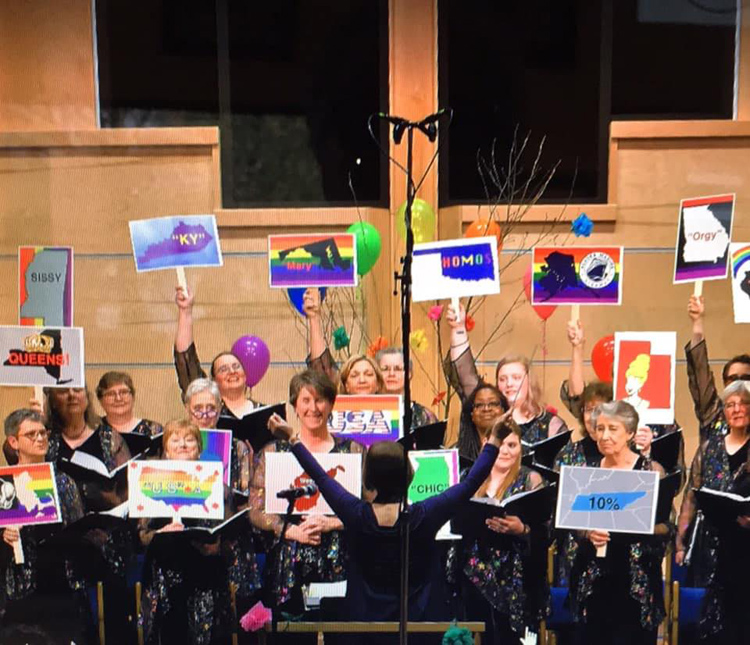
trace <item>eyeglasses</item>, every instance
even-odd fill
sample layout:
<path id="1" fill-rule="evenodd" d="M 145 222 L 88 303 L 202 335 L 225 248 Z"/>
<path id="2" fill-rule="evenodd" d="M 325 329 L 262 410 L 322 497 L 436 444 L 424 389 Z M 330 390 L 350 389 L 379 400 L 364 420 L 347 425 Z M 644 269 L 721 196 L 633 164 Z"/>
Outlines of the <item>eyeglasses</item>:
<path id="1" fill-rule="evenodd" d="M 727 376 L 725 380 L 725 384 L 728 385 L 734 382 L 739 381 L 750 381 L 750 374 L 735 374 Z"/>
<path id="2" fill-rule="evenodd" d="M 119 398 L 126 399 L 133 395 L 131 389 L 120 389 L 122 390 L 107 391 L 103 393 L 102 397 L 108 400 L 113 400 Z"/>
<path id="3" fill-rule="evenodd" d="M 224 365 L 215 370 L 216 375 L 226 375 L 233 372 L 240 372 L 244 370 L 240 362 L 235 362 L 235 363 Z"/>
<path id="4" fill-rule="evenodd" d="M 381 366 L 380 368 L 381 372 L 403 373 L 405 370 L 403 366 L 396 365 L 394 366 Z"/>
<path id="5" fill-rule="evenodd" d="M 41 439 L 45 440 L 49 438 L 49 432 L 46 428 L 41 430 L 33 431 L 21 434 L 18 435 L 18 439 L 23 438 L 28 439 L 33 442 Z"/>
<path id="6" fill-rule="evenodd" d="M 724 408 L 728 410 L 745 408 L 750 406 L 750 402 L 740 401 L 736 401 L 738 402 L 725 403 Z"/>
<path id="7" fill-rule="evenodd" d="M 214 417 L 218 415 L 218 409 L 211 407 L 203 409 L 191 409 L 189 413 L 197 419 L 201 419 Z"/>
<path id="8" fill-rule="evenodd" d="M 502 407 L 501 402 L 497 401 L 482 403 L 475 403 L 473 407 L 477 410 L 496 410 Z"/>

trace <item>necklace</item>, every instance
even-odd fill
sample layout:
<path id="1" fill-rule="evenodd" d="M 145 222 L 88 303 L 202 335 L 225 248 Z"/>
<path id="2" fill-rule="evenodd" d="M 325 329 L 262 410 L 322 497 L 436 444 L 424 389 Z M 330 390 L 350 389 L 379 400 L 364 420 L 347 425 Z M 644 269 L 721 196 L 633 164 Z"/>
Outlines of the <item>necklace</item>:
<path id="1" fill-rule="evenodd" d="M 87 428 L 87 424 L 84 422 L 83 426 L 79 429 L 77 429 L 74 433 L 69 430 L 66 434 L 67 439 L 75 440 L 79 438 L 83 435 Z"/>

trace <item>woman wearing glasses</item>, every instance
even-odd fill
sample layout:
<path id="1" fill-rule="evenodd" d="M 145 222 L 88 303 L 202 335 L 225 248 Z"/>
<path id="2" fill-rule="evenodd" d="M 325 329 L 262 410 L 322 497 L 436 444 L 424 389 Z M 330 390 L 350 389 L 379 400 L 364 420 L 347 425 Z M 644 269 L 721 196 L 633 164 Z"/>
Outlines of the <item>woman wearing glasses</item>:
<path id="1" fill-rule="evenodd" d="M 40 628 L 46 630 L 45 637 L 52 643 L 86 642 L 84 613 L 86 608 L 86 600 L 79 577 L 73 575 L 72 562 L 40 546 L 41 540 L 60 529 L 60 525 L 37 525 L 20 528 L 7 527 L 1 531 L 3 542 L 11 548 L 21 539 L 25 562 L 16 565 L 8 548 L 0 550 L 0 606 L 4 607 L 0 631 L 0 642 L 7 643 L 20 642 L 22 625 L 38 633 Z M 49 443 L 49 432 L 43 425 L 41 416 L 36 410 L 18 409 L 5 419 L 5 433 L 9 443 L 17 453 L 19 466 L 44 463 Z M 78 489 L 70 476 L 57 470 L 55 476 L 63 527 L 83 518 L 84 510 Z"/>
<path id="2" fill-rule="evenodd" d="M 495 372 L 496 385 L 513 410 L 513 419 L 521 429 L 524 444 L 534 444 L 558 433 L 567 431 L 567 426 L 561 418 L 547 409 L 541 400 L 541 390 L 532 373 L 530 360 L 522 356 L 508 356 L 498 362 Z M 445 318 L 451 330 L 450 358 L 456 389 L 463 398 L 473 391 L 480 379 L 472 353 L 465 322 L 466 314 L 464 307 L 460 305 L 458 313 L 449 307 Z"/>
<path id="3" fill-rule="evenodd" d="M 733 578 L 738 586 L 744 578 L 737 554 L 722 560 L 726 550 L 718 527 L 703 519 L 694 537 L 697 507 L 694 489 L 703 487 L 726 492 L 735 492 L 738 485 L 746 487 L 750 454 L 750 383 L 739 379 L 726 387 L 720 396 L 724 420 L 730 430 L 727 434 L 709 433 L 700 446 L 692 462 L 689 485 L 684 496 L 678 519 L 675 558 L 677 564 L 683 564 L 687 550 L 693 541 L 692 556 L 688 572 L 688 586 L 699 587 L 708 586 L 708 594 L 704 604 L 700 630 L 717 642 L 747 642 L 730 638 L 720 639 L 719 634 L 732 611 L 747 611 L 736 604 L 746 595 L 742 589 L 736 589 L 737 599 L 727 592 L 735 588 L 732 582 Z M 744 518 L 742 535 L 745 545 L 750 534 L 745 529 L 750 527 L 750 518 Z M 742 495 L 748 495 L 748 491 L 742 491 Z M 746 564 L 746 556 L 740 561 Z"/>
<path id="4" fill-rule="evenodd" d="M 237 587 L 238 602 L 244 606 L 260 588 L 261 583 L 252 533 L 248 532 L 240 535 L 231 547 L 235 556 L 233 564 L 229 569 L 231 580 Z M 200 429 L 215 429 L 222 406 L 222 400 L 217 383 L 205 378 L 198 378 L 190 383 L 185 393 L 185 406 L 190 420 Z M 247 444 L 232 438 L 232 449 L 230 485 L 234 492 L 249 493 L 252 474 L 251 466 L 253 459 Z M 248 503 L 237 505 L 239 511 Z"/>
<path id="5" fill-rule="evenodd" d="M 376 353 L 376 361 L 384 377 L 386 393 L 403 395 L 406 377 L 403 351 L 399 348 L 386 348 Z M 438 420 L 434 413 L 424 406 L 412 400 L 412 428 L 418 427 L 434 423 Z M 411 380 L 413 375 L 413 365 L 410 359 L 408 378 Z"/>
<path id="6" fill-rule="evenodd" d="M 100 422 L 122 434 L 131 433 L 152 436 L 162 433 L 163 429 L 160 423 L 146 419 L 136 417 L 134 412 L 135 394 L 135 389 L 132 379 L 129 374 L 123 372 L 109 371 L 102 376 L 96 388 L 97 398 L 105 413 Z"/>
<path id="7" fill-rule="evenodd" d="M 473 462 L 479 454 L 494 424 L 508 408 L 507 401 L 498 388 L 490 384 L 480 382 L 463 402 L 458 439 L 456 447 L 459 451 L 460 457 Z"/>
<path id="8" fill-rule="evenodd" d="M 226 351 L 216 355 L 211 364 L 211 377 L 218 387 L 221 403 L 219 410 L 221 415 L 240 419 L 260 405 L 250 398 L 251 393 L 246 385 L 246 374 L 238 358 L 230 352 Z M 174 359 L 179 385 L 186 401 L 186 391 L 191 382 L 199 378 L 206 378 L 206 374 L 202 368 L 193 339 L 193 315 L 194 293 L 177 286 L 175 300 L 178 310 L 177 328 L 174 346 Z"/>

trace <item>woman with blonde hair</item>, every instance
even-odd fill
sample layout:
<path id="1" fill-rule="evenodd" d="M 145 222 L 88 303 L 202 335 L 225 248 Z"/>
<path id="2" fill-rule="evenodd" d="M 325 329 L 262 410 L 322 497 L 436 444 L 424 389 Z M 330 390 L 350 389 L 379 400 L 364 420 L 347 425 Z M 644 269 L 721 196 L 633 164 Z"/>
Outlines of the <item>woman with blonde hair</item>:
<path id="1" fill-rule="evenodd" d="M 523 636 L 525 626 L 538 632 L 538 623 L 544 617 L 548 591 L 545 581 L 544 560 L 547 531 L 545 526 L 529 526 L 516 516 L 488 518 L 486 533 L 464 541 L 459 562 L 462 599 L 467 620 L 483 620 L 487 627 L 487 641 L 491 644 L 516 642 Z M 541 475 L 521 464 L 522 448 L 520 426 L 510 422 L 511 432 L 504 438 L 490 474 L 477 490 L 475 497 L 491 498 L 501 501 L 515 494 L 532 490 L 544 485 Z"/>
<path id="2" fill-rule="evenodd" d="M 559 433 L 568 430 L 565 422 L 556 414 L 547 410 L 541 396 L 541 390 L 532 370 L 531 362 L 528 358 L 518 355 L 510 355 L 500 360 L 496 369 L 496 379 L 497 387 L 506 399 L 513 411 L 512 416 L 521 429 L 523 442 L 527 444 L 533 444 Z M 461 304 L 457 313 L 449 306 L 446 319 L 451 330 L 450 359 L 452 365 L 451 376 L 457 391 L 464 401 L 475 388 L 480 380 L 468 337 L 465 321 L 466 316 L 464 308 Z"/>

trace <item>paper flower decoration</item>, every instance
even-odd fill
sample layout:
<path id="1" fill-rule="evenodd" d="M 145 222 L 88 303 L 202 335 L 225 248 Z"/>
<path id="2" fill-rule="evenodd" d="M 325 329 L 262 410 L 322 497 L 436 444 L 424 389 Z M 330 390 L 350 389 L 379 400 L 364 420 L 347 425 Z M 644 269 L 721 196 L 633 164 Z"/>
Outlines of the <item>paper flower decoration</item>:
<path id="1" fill-rule="evenodd" d="M 576 237 L 588 237 L 591 235 L 593 228 L 593 222 L 585 213 L 581 213 L 572 223 L 571 228 Z"/>
<path id="2" fill-rule="evenodd" d="M 470 314 L 466 314 L 465 323 L 465 325 L 467 332 L 471 332 L 474 328 L 476 323 L 472 316 Z"/>
<path id="3" fill-rule="evenodd" d="M 552 405 L 548 405 L 546 408 L 549 413 L 556 416 L 558 414 L 558 410 L 554 407 Z"/>
<path id="4" fill-rule="evenodd" d="M 382 336 L 378 336 L 369 346 L 367 352 L 368 356 L 374 358 L 379 351 L 388 347 L 389 344 L 387 339 Z"/>
<path id="5" fill-rule="evenodd" d="M 443 310 L 443 305 L 434 305 L 429 309 L 428 313 L 428 317 L 431 321 L 436 322 L 440 320 Z"/>
<path id="6" fill-rule="evenodd" d="M 272 620 L 272 614 L 271 610 L 265 607 L 261 601 L 258 601 L 240 620 L 240 626 L 247 632 L 254 632 L 260 630 L 264 625 Z"/>
<path id="7" fill-rule="evenodd" d="M 421 329 L 413 331 L 410 335 L 410 346 L 413 350 L 421 353 L 425 352 L 428 346 L 428 341 L 425 332 Z"/>
<path id="8" fill-rule="evenodd" d="M 440 404 L 444 399 L 447 393 L 447 391 L 442 391 L 437 394 L 434 398 L 432 402 L 432 406 L 434 406 Z"/>
<path id="9" fill-rule="evenodd" d="M 350 339 L 348 335 L 344 326 L 342 326 L 333 331 L 333 335 L 334 347 L 336 350 L 340 350 L 350 345 Z"/>

